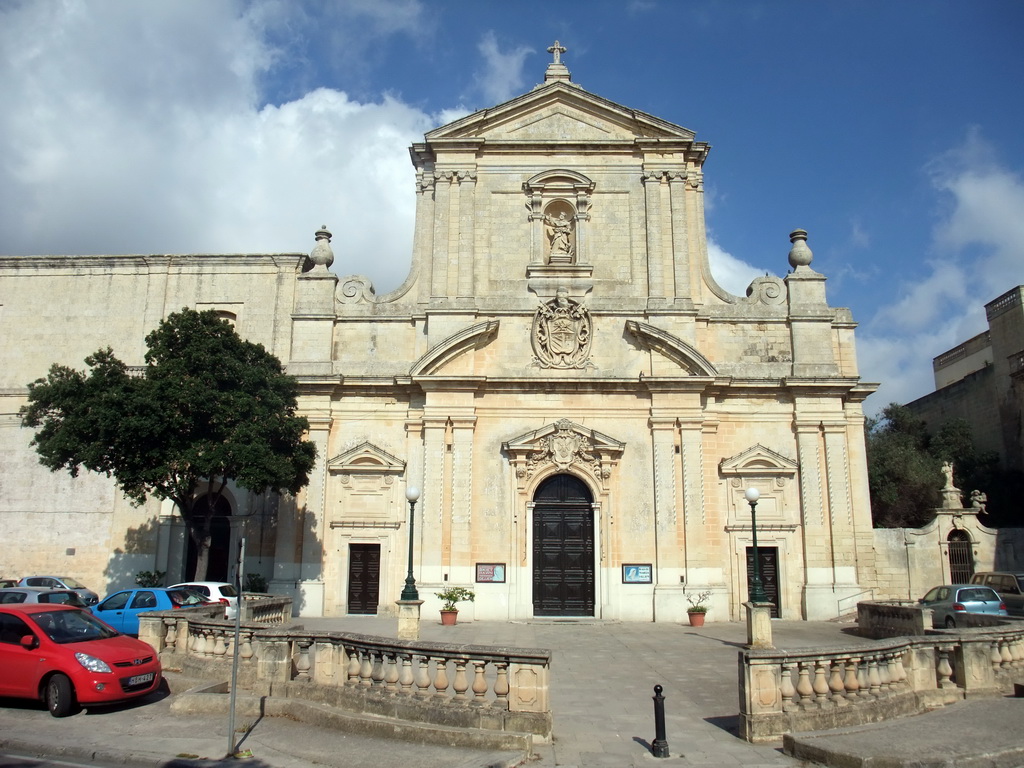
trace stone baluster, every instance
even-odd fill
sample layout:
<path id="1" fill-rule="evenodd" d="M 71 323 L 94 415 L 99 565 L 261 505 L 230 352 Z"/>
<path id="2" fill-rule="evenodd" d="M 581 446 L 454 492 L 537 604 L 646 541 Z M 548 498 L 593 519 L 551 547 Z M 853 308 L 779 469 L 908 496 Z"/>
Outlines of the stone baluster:
<path id="1" fill-rule="evenodd" d="M 844 695 L 844 659 L 833 659 L 831 666 L 831 675 L 829 681 L 829 688 L 831 692 L 831 701 L 837 707 L 845 707 L 849 704 Z"/>
<path id="2" fill-rule="evenodd" d="M 815 695 L 815 703 L 820 708 L 826 708 L 829 704 L 829 694 L 830 690 L 827 677 L 828 663 L 826 659 L 819 659 L 813 662 L 815 668 L 814 679 L 812 685 Z"/>
<path id="3" fill-rule="evenodd" d="M 799 675 L 796 690 L 799 696 L 799 704 L 802 709 L 810 709 L 813 705 L 814 690 L 809 678 L 811 669 L 812 662 L 805 662 L 799 662 Z"/>
<path id="4" fill-rule="evenodd" d="M 388 693 L 393 694 L 397 693 L 398 688 L 399 672 L 398 655 L 395 651 L 390 651 L 385 653 L 387 664 L 384 679 L 384 683 Z"/>
<path id="5" fill-rule="evenodd" d="M 384 686 L 385 675 L 384 664 L 384 653 L 380 650 L 375 650 L 371 652 L 372 654 L 373 662 L 371 675 L 372 679 L 372 686 L 376 688 Z"/>
<path id="6" fill-rule="evenodd" d="M 351 686 L 355 686 L 360 684 L 360 676 L 361 662 L 358 649 L 354 646 L 350 646 L 344 649 L 348 657 L 347 676 L 347 684 Z"/>
<path id="7" fill-rule="evenodd" d="M 872 697 L 876 698 L 881 698 L 881 678 L 879 672 L 878 656 L 874 654 L 868 658 L 868 679 L 869 691 Z"/>
<path id="8" fill-rule="evenodd" d="M 239 652 L 239 656 L 242 663 L 251 663 L 254 656 L 254 652 L 252 644 L 252 630 L 240 630 Z"/>
<path id="9" fill-rule="evenodd" d="M 409 696 L 413 693 L 412 687 L 414 682 L 414 677 L 412 665 L 414 656 L 410 653 L 403 653 L 401 657 L 402 661 L 402 667 L 399 679 L 402 694 Z"/>
<path id="10" fill-rule="evenodd" d="M 438 698 L 448 698 L 447 690 L 449 686 L 447 671 L 447 665 L 448 659 L 445 657 L 437 657 L 435 660 L 434 696 Z"/>
<path id="11" fill-rule="evenodd" d="M 906 686 L 907 676 L 906 670 L 904 666 L 904 653 L 898 652 L 893 655 L 894 672 L 893 673 L 895 682 L 899 690 Z"/>
<path id="12" fill-rule="evenodd" d="M 953 670 L 949 658 L 951 650 L 951 646 L 938 646 L 937 651 L 939 656 L 936 670 L 937 674 L 938 688 L 951 688 L 957 686 L 952 679 Z"/>
<path id="13" fill-rule="evenodd" d="M 305 638 L 295 642 L 298 647 L 298 655 L 295 663 L 296 667 L 296 680 L 302 682 L 311 682 L 310 670 L 312 665 L 309 650 L 313 642 L 311 639 Z"/>
<path id="14" fill-rule="evenodd" d="M 891 677 L 889 665 L 890 661 L 890 654 L 884 653 L 879 655 L 878 664 L 880 683 L 879 693 L 880 697 L 886 697 L 891 695 Z"/>
<path id="15" fill-rule="evenodd" d="M 360 672 L 359 671 L 360 681 L 361 687 L 369 687 L 372 685 L 373 665 L 373 660 L 371 652 L 366 649 L 359 649 L 361 659 Z"/>
<path id="16" fill-rule="evenodd" d="M 1001 637 L 999 641 L 999 645 L 1001 653 L 1001 668 L 1006 669 L 1011 668 L 1013 659 L 1012 654 L 1010 651 L 1010 645 L 1009 638 L 1005 637 Z"/>
<path id="17" fill-rule="evenodd" d="M 858 660 L 858 694 L 861 699 L 871 699 L 869 677 L 869 662 L 867 657 L 860 657 Z"/>
<path id="18" fill-rule="evenodd" d="M 990 649 L 989 654 L 990 662 L 994 670 L 999 669 L 1001 662 L 1001 653 L 999 647 L 999 641 L 997 637 L 990 642 Z"/>
<path id="19" fill-rule="evenodd" d="M 215 658 L 223 658 L 227 653 L 227 646 L 225 642 L 225 638 L 223 632 L 216 632 L 214 642 L 213 654 Z"/>
<path id="20" fill-rule="evenodd" d="M 466 692 L 469 688 L 469 683 L 467 677 L 466 670 L 467 662 L 463 659 L 455 659 L 455 666 L 456 672 L 453 682 L 454 700 L 461 703 L 466 701 L 468 697 Z"/>
<path id="21" fill-rule="evenodd" d="M 166 628 L 164 642 L 165 648 L 169 651 L 174 652 L 176 648 L 177 634 L 177 623 L 176 619 L 170 618 L 166 618 L 163 620 Z"/>
<path id="22" fill-rule="evenodd" d="M 845 673 L 844 686 L 847 700 L 853 704 L 859 694 L 860 688 L 860 684 L 858 675 L 859 657 L 851 657 L 845 661 Z"/>
<path id="23" fill-rule="evenodd" d="M 487 662 L 480 660 L 474 660 L 471 662 L 474 666 L 474 679 L 472 687 L 474 695 L 473 704 L 482 706 L 486 704 L 486 695 L 488 688 L 485 672 Z"/>
<path id="24" fill-rule="evenodd" d="M 429 667 L 430 659 L 426 656 L 418 656 L 418 668 L 416 672 L 415 680 L 417 688 L 416 695 L 420 697 L 426 697 L 430 695 L 429 689 L 431 684 L 429 672 Z"/>
<path id="25" fill-rule="evenodd" d="M 1024 665 L 1024 637 L 1019 635 L 1014 637 L 1011 646 L 1011 650 L 1013 657 L 1013 664 L 1014 668 L 1019 668 Z"/>
<path id="26" fill-rule="evenodd" d="M 793 674 L 795 662 L 782 662 L 781 669 L 780 691 L 782 698 L 782 705 L 783 711 L 788 712 L 794 711 L 798 709 L 798 703 L 794 701 L 796 690 L 793 683 Z"/>
<path id="27" fill-rule="evenodd" d="M 494 686 L 494 691 L 496 698 L 493 705 L 499 708 L 507 710 L 509 707 L 508 696 L 510 691 L 510 687 L 508 677 L 508 662 L 496 662 L 497 674 Z"/>
<path id="28" fill-rule="evenodd" d="M 202 656 L 210 659 L 213 655 L 214 640 L 212 630 L 207 628 L 202 630 Z"/>

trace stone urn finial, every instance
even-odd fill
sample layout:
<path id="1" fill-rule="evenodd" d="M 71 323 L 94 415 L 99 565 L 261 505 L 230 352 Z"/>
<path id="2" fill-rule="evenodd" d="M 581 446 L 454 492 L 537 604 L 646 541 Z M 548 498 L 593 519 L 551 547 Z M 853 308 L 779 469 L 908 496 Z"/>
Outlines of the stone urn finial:
<path id="1" fill-rule="evenodd" d="M 316 244 L 310 253 L 309 258 L 315 268 L 319 267 L 328 268 L 333 264 L 334 256 L 330 243 L 332 233 L 326 229 L 326 225 L 323 225 L 315 234 Z"/>
<path id="2" fill-rule="evenodd" d="M 793 245 L 788 255 L 788 259 L 791 266 L 795 269 L 802 267 L 809 267 L 813 258 L 813 253 L 806 243 L 808 234 L 805 230 L 797 229 L 790 233 L 790 240 Z"/>

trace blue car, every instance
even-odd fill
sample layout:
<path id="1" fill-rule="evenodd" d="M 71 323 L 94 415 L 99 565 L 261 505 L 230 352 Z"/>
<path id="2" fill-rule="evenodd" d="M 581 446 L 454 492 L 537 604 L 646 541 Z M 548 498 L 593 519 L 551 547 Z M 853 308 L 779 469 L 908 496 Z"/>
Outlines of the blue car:
<path id="1" fill-rule="evenodd" d="M 207 601 L 204 596 L 186 589 L 162 588 L 136 588 L 113 593 L 105 598 L 96 605 L 90 607 L 91 613 L 115 629 L 125 634 L 138 636 L 139 631 L 139 613 L 169 610 L 181 607 L 204 605 Z"/>

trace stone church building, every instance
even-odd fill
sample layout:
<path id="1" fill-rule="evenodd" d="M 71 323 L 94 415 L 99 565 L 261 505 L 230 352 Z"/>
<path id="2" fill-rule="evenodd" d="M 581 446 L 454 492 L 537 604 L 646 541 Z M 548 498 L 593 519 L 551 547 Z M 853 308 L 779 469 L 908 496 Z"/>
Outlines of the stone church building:
<path id="1" fill-rule="evenodd" d="M 39 464 L 17 416 L 31 380 L 45 375 L 53 361 L 82 369 L 84 356 L 108 344 L 129 365 L 143 365 L 144 335 L 181 306 L 219 311 L 242 335 L 276 354 L 301 384 L 300 406 L 320 455 L 308 487 L 294 500 L 233 489 L 219 522 L 211 576 L 227 577 L 237 540 L 246 537 L 246 571 L 265 575 L 272 591 L 293 594 L 300 615 L 394 614 L 408 566 L 410 487 L 417 488 L 412 561 L 426 617 L 439 605 L 433 593 L 447 584 L 472 587 L 477 601 L 461 605 L 464 619 L 510 620 L 564 616 L 633 621 L 680 621 L 690 596 L 709 591 L 710 621 L 742 619 L 752 557 L 752 515 L 743 491 L 757 487 L 757 540 L 765 586 L 782 618 L 826 619 L 848 611 L 874 579 L 874 544 L 868 495 L 862 402 L 875 389 L 858 378 L 851 313 L 826 303 L 825 276 L 814 270 L 806 232 L 779 233 L 777 277 L 760 277 L 739 297 L 717 285 L 708 262 L 703 195 L 704 165 L 710 149 L 692 131 L 585 91 L 572 81 L 557 42 L 542 84 L 519 97 L 433 130 L 411 148 L 417 202 L 411 272 L 399 289 L 378 296 L 366 278 L 332 272 L 331 232 L 320 230 L 310 254 L 0 257 L 0 538 L 0 577 L 46 572 L 73 575 L 101 593 L 131 584 L 139 570 L 167 570 L 169 580 L 184 577 L 190 552 L 181 521 L 168 503 L 132 507 L 105 477 L 52 474 Z M 342 254 L 353 265 L 366 255 Z"/>

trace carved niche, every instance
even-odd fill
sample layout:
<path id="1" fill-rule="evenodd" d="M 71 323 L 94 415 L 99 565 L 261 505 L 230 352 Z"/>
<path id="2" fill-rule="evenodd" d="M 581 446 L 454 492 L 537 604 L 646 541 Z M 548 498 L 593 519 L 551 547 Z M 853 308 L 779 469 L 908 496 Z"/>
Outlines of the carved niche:
<path id="1" fill-rule="evenodd" d="M 564 288 L 559 288 L 554 299 L 541 304 L 536 311 L 531 332 L 531 340 L 536 364 L 543 368 L 576 369 L 585 367 L 589 363 L 592 338 L 592 325 L 589 312 L 584 305 L 568 297 L 568 291 Z"/>
<path id="2" fill-rule="evenodd" d="M 520 490 L 539 472 L 551 467 L 564 472 L 574 466 L 589 475 L 601 486 L 610 478 L 614 466 L 621 457 L 625 444 L 601 433 L 565 419 L 561 419 L 556 422 L 503 443 L 502 447 L 514 468 Z"/>

